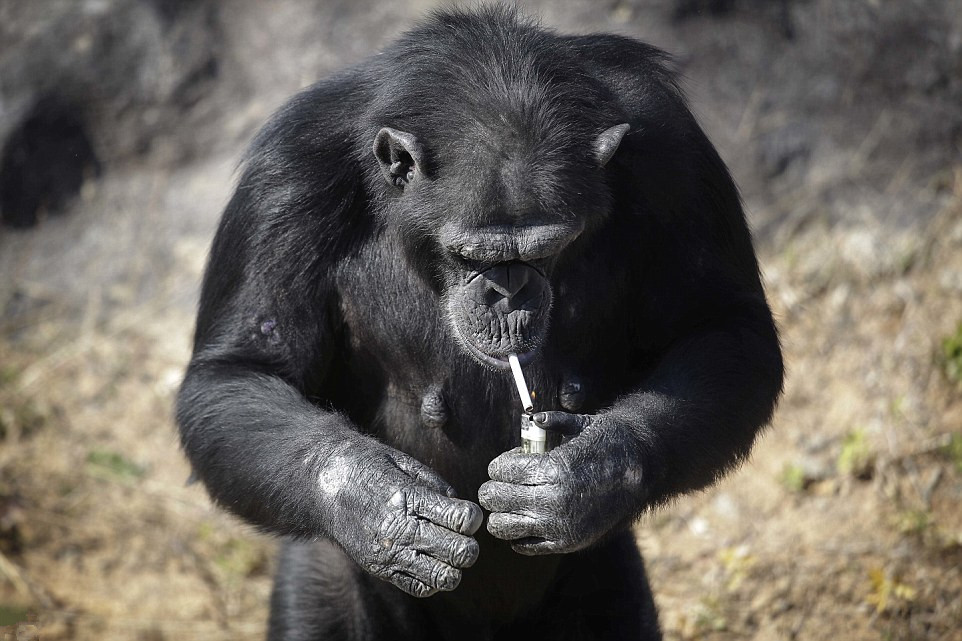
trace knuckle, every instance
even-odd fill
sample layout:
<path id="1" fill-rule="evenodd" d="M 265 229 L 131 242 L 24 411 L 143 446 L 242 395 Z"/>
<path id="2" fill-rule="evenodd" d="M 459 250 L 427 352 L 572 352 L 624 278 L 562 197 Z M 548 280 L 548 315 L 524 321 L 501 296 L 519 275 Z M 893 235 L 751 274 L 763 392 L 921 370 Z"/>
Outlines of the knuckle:
<path id="1" fill-rule="evenodd" d="M 431 562 L 422 564 L 421 569 L 422 575 L 424 575 L 423 582 L 434 588 L 447 591 L 452 590 L 459 584 L 461 577 L 461 571 L 441 561 L 433 560 Z"/>
<path id="2" fill-rule="evenodd" d="M 518 538 L 517 533 L 519 526 L 514 516 L 506 514 L 494 514 L 489 517 L 487 529 L 495 537 L 501 539 L 511 539 Z"/>
<path id="3" fill-rule="evenodd" d="M 459 531 L 466 534 L 473 534 L 479 527 L 483 518 L 483 514 L 478 506 L 471 503 L 465 502 L 462 507 L 459 525 Z"/>
<path id="4" fill-rule="evenodd" d="M 420 598 L 430 596 L 438 591 L 437 590 L 409 576 L 401 574 L 397 574 L 392 581 L 396 586 L 412 596 Z"/>
<path id="5" fill-rule="evenodd" d="M 423 490 L 418 486 L 407 491 L 406 496 L 405 508 L 408 514 L 420 514 L 427 505 L 427 498 Z"/>
<path id="6" fill-rule="evenodd" d="M 481 506 L 488 510 L 492 510 L 492 503 L 491 499 L 494 498 L 495 493 L 493 488 L 489 485 L 490 481 L 484 484 L 479 488 L 478 495 L 478 500 Z"/>
<path id="7" fill-rule="evenodd" d="M 475 563 L 479 555 L 479 545 L 476 540 L 472 538 L 465 542 L 457 542 L 450 556 L 455 566 L 462 567 L 469 567 Z"/>
<path id="8" fill-rule="evenodd" d="M 452 503 L 445 506 L 442 511 L 442 517 L 445 523 L 449 523 L 453 525 L 456 530 L 460 530 L 464 521 L 464 513 L 462 506 Z"/>
<path id="9" fill-rule="evenodd" d="M 412 520 L 407 535 L 406 542 L 408 546 L 412 551 L 417 548 L 419 548 L 432 538 L 432 532 L 428 531 L 426 522 L 417 520 Z"/>
<path id="10" fill-rule="evenodd" d="M 430 582 L 432 586 L 443 589 L 446 584 L 447 574 L 443 565 L 439 563 L 434 563 L 430 570 Z"/>
<path id="11" fill-rule="evenodd" d="M 486 528 L 489 533 L 498 538 L 502 538 L 501 534 L 502 532 L 502 520 L 499 514 L 491 514 L 488 518 Z"/>
<path id="12" fill-rule="evenodd" d="M 383 563 L 376 559 L 368 559 L 361 562 L 360 564 L 364 570 L 374 576 L 383 577 L 387 574 L 385 566 Z"/>
<path id="13" fill-rule="evenodd" d="M 437 585 L 441 590 L 448 591 L 454 590 L 459 585 L 462 575 L 460 570 L 449 568 L 444 568 L 439 574 Z"/>
<path id="14" fill-rule="evenodd" d="M 420 598 L 424 598 L 432 596 L 439 591 L 437 588 L 425 585 L 419 582 L 416 585 L 415 590 L 411 594 L 416 597 Z"/>
<path id="15" fill-rule="evenodd" d="M 394 510 L 403 509 L 407 507 L 409 499 L 409 491 L 405 488 L 400 488 L 392 494 L 388 501 L 388 506 Z"/>
<path id="16" fill-rule="evenodd" d="M 555 484 L 560 482 L 564 476 L 561 465 L 555 457 L 548 456 L 539 461 L 539 466 L 537 470 L 537 476 L 539 481 L 545 484 Z"/>
<path id="17" fill-rule="evenodd" d="M 521 476 L 526 480 L 539 473 L 544 464 L 545 456 L 536 454 L 534 455 L 528 455 L 523 461 L 521 468 Z"/>
<path id="18" fill-rule="evenodd" d="M 380 549 L 386 550 L 396 549 L 399 545 L 409 544 L 415 534 L 416 524 L 411 521 L 405 514 L 397 512 L 392 512 L 383 520 L 378 530 L 377 541 L 377 545 Z"/>
<path id="19" fill-rule="evenodd" d="M 396 557 L 396 567 L 406 570 L 411 570 L 415 567 L 417 559 L 417 552 L 411 548 L 405 548 L 398 553 Z"/>
<path id="20" fill-rule="evenodd" d="M 381 543 L 382 547 L 369 559 L 361 565 L 370 573 L 381 578 L 388 577 L 402 569 L 407 569 L 410 565 L 410 550 L 396 544 L 396 542 L 382 541 Z M 388 548 L 382 546 L 390 544 Z"/>

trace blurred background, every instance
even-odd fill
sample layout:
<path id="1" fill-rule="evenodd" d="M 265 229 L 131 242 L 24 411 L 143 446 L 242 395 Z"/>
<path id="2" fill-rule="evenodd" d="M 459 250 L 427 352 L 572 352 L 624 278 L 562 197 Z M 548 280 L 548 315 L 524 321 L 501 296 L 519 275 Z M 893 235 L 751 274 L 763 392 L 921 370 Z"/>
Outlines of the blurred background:
<path id="1" fill-rule="evenodd" d="M 962 0 L 542 0 L 519 3 L 549 26 L 572 32 L 609 31 L 639 37 L 673 53 L 695 111 L 741 186 L 770 297 L 783 335 L 789 379 L 776 419 L 745 466 L 714 488 L 648 515 L 635 529 L 649 567 L 667 639 L 962 640 Z M 211 506 L 201 487 L 184 485 L 189 473 L 172 422 L 172 399 L 188 359 L 198 287 L 211 235 L 232 187 L 237 160 L 255 129 L 294 91 L 373 53 L 438 3 L 427 0 L 0 0 L 0 638 L 87 639 L 260 639 L 264 633 L 275 543 Z"/>

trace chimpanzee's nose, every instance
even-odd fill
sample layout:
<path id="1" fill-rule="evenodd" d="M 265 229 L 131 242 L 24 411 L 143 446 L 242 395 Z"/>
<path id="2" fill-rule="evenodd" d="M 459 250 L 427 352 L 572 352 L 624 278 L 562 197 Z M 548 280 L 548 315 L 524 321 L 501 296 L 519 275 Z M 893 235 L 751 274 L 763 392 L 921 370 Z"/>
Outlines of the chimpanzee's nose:
<path id="1" fill-rule="evenodd" d="M 517 263 L 506 263 L 493 266 L 481 274 L 487 282 L 488 287 L 507 299 L 513 298 L 529 281 L 534 271 L 530 266 Z"/>

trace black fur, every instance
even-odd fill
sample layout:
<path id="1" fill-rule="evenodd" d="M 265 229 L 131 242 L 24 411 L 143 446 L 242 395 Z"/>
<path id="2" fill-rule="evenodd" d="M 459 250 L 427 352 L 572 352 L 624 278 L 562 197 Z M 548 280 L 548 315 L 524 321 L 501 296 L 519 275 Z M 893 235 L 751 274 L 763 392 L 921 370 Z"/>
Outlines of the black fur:
<path id="1" fill-rule="evenodd" d="M 177 412 L 184 449 L 215 501 L 263 530 L 288 537 L 278 572 L 271 617 L 271 639 L 360 638 L 598 638 L 659 638 L 654 604 L 628 527 L 641 512 L 676 495 L 708 486 L 747 456 L 781 389 L 783 362 L 736 189 L 721 160 L 692 117 L 661 52 L 637 41 L 610 35 L 562 36 L 538 27 L 501 6 L 435 14 L 380 55 L 307 89 L 275 115 L 255 140 L 214 242 L 201 298 L 193 357 L 179 395 Z M 524 351 L 541 424 L 562 434 L 582 430 L 545 456 L 518 453 L 520 403 L 502 360 L 508 351 Z M 516 264 L 537 295 L 525 303 L 502 267 Z M 597 162 L 621 122 L 631 126 L 606 166 Z M 492 512 L 482 530 L 479 501 Z"/>

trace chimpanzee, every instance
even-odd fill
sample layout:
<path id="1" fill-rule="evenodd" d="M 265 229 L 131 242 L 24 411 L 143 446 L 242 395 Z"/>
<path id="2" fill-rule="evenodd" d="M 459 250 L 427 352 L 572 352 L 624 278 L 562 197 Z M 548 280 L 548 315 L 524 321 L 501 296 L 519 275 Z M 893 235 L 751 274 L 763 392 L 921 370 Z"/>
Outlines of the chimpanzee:
<path id="1" fill-rule="evenodd" d="M 283 536 L 269 624 L 270 639 L 659 639 L 655 607 L 630 525 L 642 512 L 679 494 L 706 487 L 747 456 L 781 389 L 783 361 L 737 191 L 726 168 L 690 112 L 661 51 L 632 39 L 609 35 L 561 36 L 502 6 L 436 12 L 377 56 L 304 90 L 279 111 L 256 137 L 214 240 L 201 296 L 193 355 L 176 406 L 183 448 L 215 501 L 262 530 Z M 519 449 L 522 406 L 507 363 L 516 354 L 534 395 L 534 423 L 555 435 L 556 447 L 544 454 Z"/>

